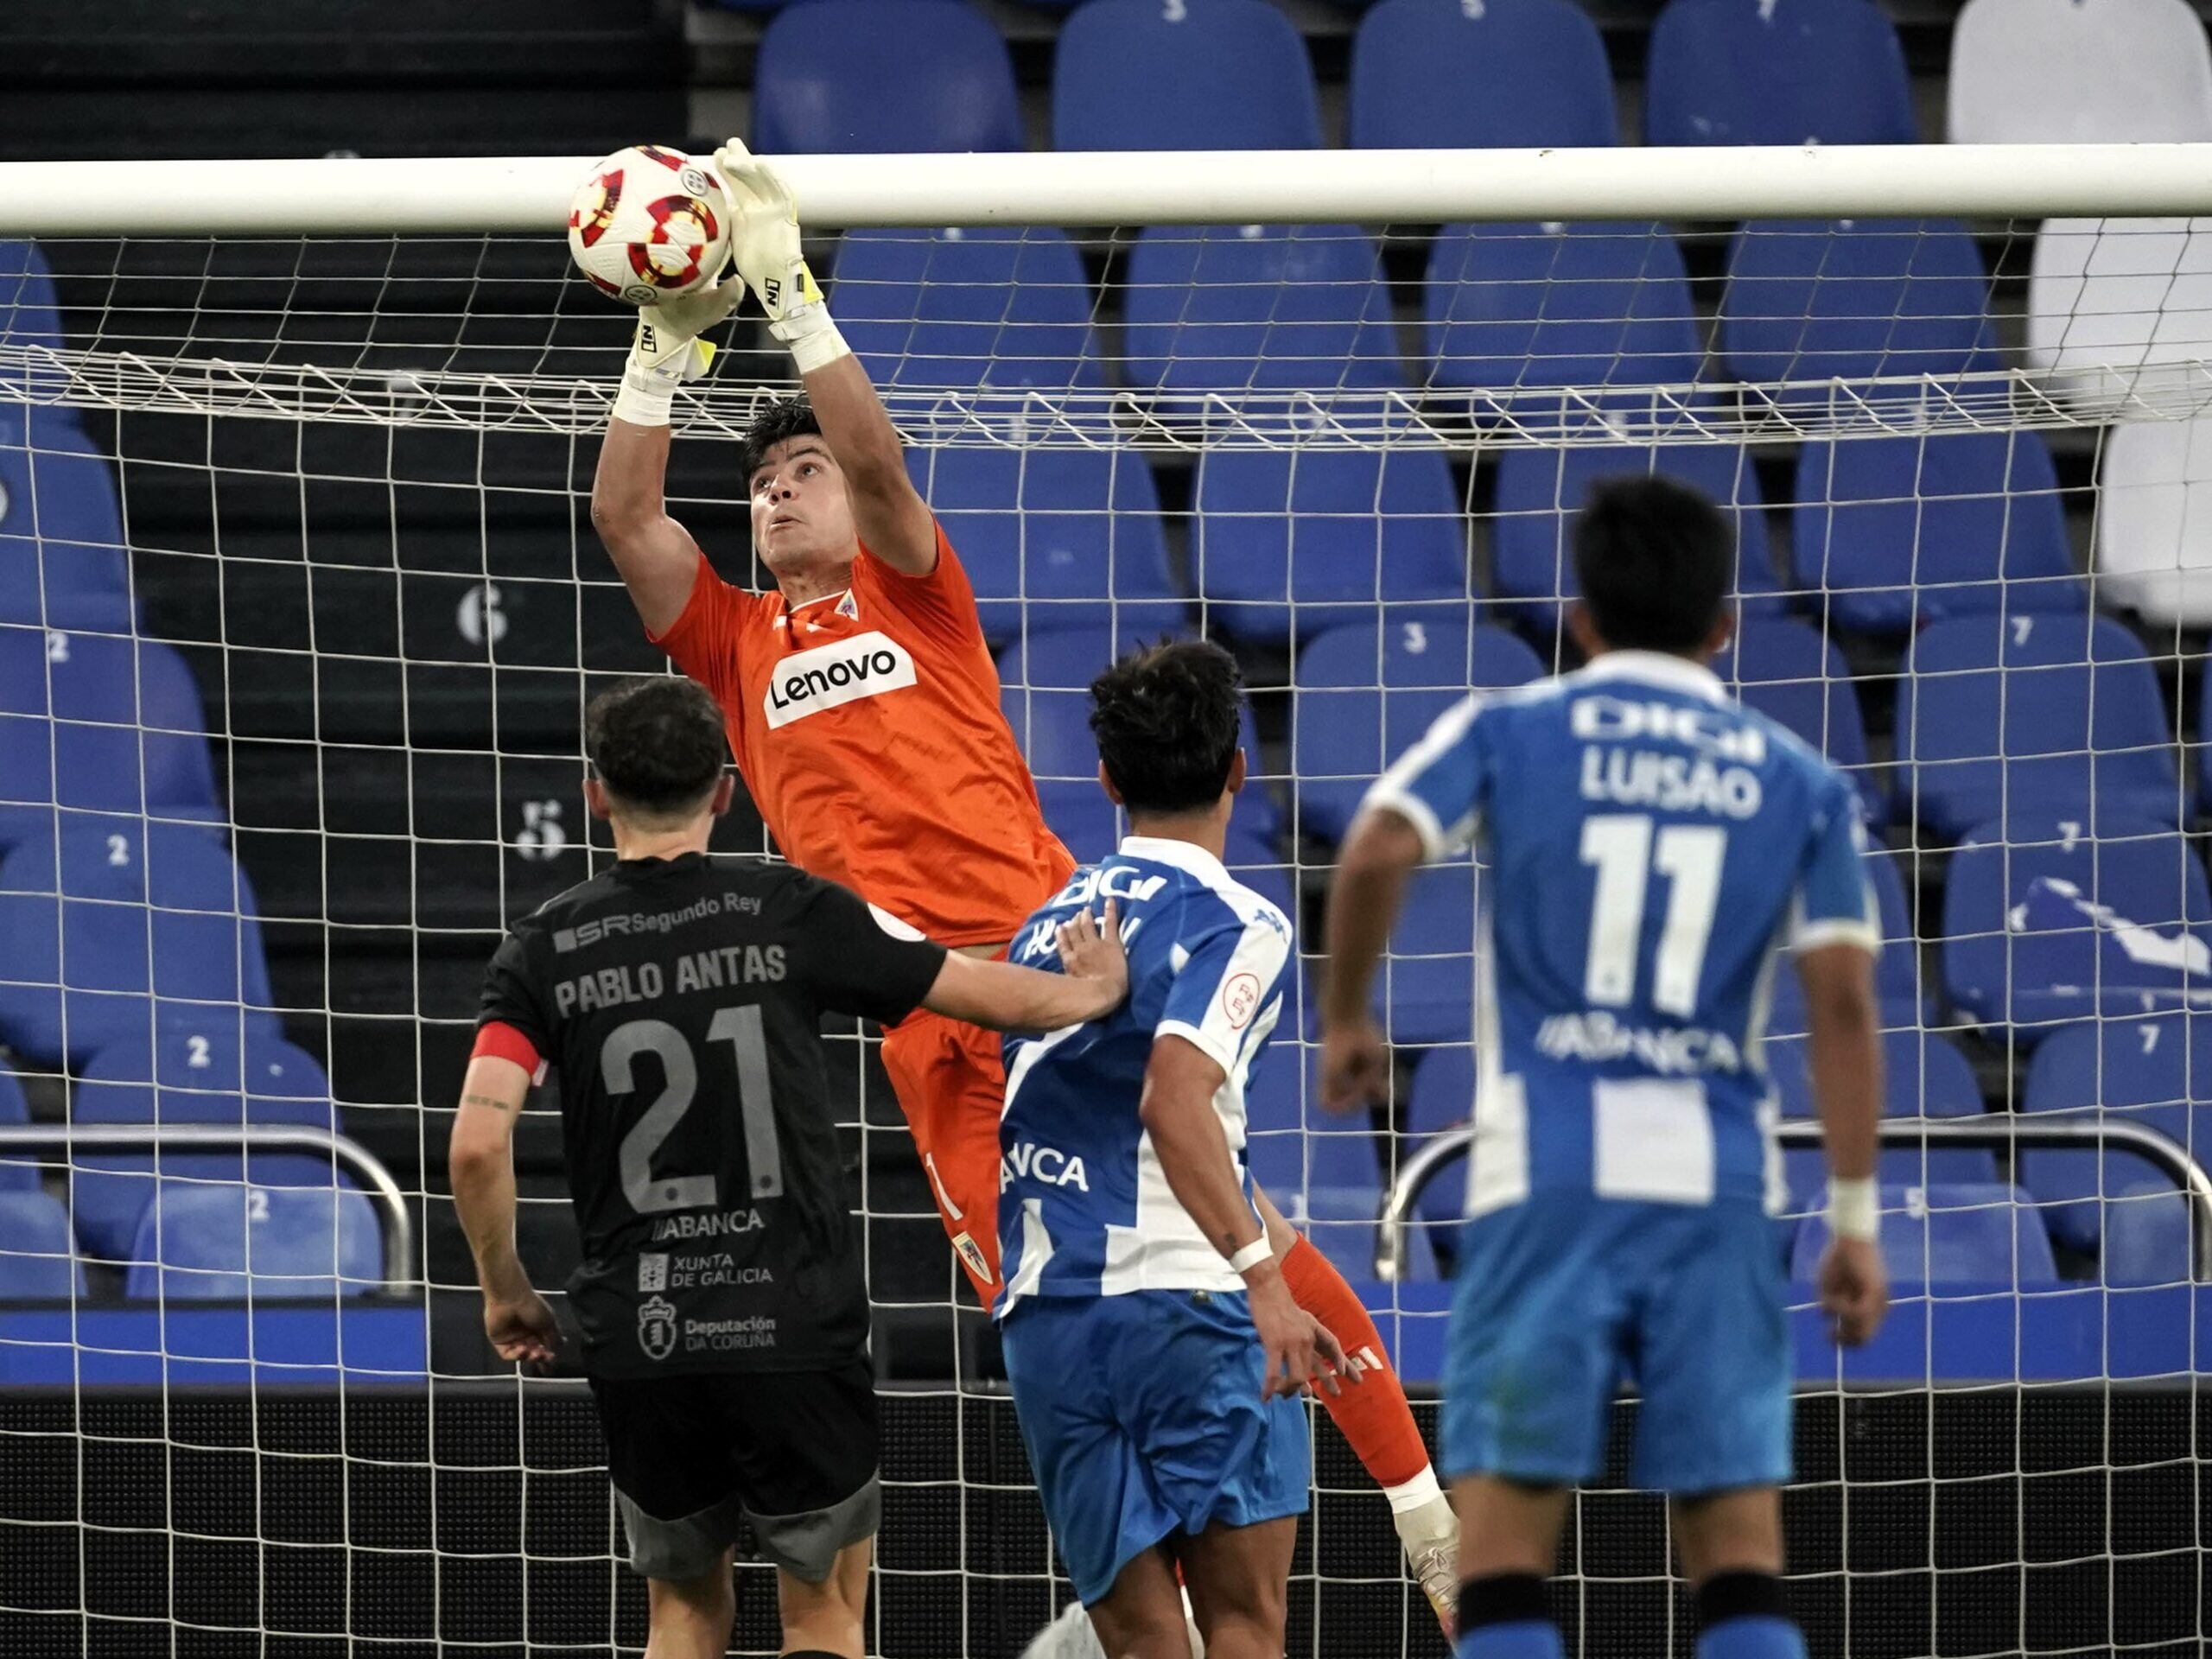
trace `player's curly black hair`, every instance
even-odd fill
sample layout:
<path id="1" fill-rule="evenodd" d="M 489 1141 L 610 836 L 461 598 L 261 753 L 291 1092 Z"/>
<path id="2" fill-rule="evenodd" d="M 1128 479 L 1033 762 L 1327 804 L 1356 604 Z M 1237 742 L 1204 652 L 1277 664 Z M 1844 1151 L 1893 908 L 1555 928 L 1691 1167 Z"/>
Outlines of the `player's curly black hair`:
<path id="1" fill-rule="evenodd" d="M 1573 527 L 1574 564 L 1581 598 L 1597 632 L 1609 646 L 1689 655 L 1706 645 L 1722 613 L 1735 568 L 1735 536 L 1728 519 L 1711 500 L 1693 487 L 1662 475 L 1637 475 L 1603 479 L 1592 486 Z"/>
<path id="2" fill-rule="evenodd" d="M 741 478 L 749 483 L 769 450 L 778 443 L 802 435 L 820 435 L 822 429 L 810 400 L 803 395 L 773 401 L 753 419 L 741 442 L 740 454 Z"/>
<path id="3" fill-rule="evenodd" d="M 1165 641 L 1124 657 L 1093 680 L 1089 721 L 1108 775 L 1132 813 L 1169 814 L 1204 810 L 1220 800 L 1238 747 L 1243 679 L 1237 664 L 1226 651 L 1209 641 Z"/>
<path id="4" fill-rule="evenodd" d="M 585 714 L 585 747 L 595 774 L 618 805 L 654 817 L 682 817 L 697 809 L 712 792 L 723 773 L 727 753 L 721 716 L 711 696 L 696 683 L 677 676 L 662 675 L 626 679 L 594 698 Z"/>

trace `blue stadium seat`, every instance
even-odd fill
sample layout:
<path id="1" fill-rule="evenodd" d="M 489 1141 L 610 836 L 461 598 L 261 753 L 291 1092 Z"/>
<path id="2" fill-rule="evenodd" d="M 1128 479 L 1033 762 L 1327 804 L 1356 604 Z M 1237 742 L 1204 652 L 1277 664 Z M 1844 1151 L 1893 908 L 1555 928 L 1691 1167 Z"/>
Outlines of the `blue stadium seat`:
<path id="1" fill-rule="evenodd" d="M 199 690 L 188 666 L 175 649 L 158 642 L 79 629 L 78 610 L 49 604 L 48 626 L 0 624 L 0 844 L 49 819 L 56 805 L 65 808 L 212 823 L 220 821 Z"/>
<path id="2" fill-rule="evenodd" d="M 1985 1115 L 1985 1103 L 1970 1063 L 1955 1045 L 1937 1033 L 1893 1027 L 1882 1033 L 1885 1117 L 1973 1118 Z M 1877 1171 L 1883 1183 L 1901 1185 L 1995 1183 L 1999 1179 L 1994 1148 L 1928 1143 L 1902 1145 L 1885 1141 Z M 1817 1115 L 1811 1084 L 1807 1039 L 1792 1039 L 1765 1044 L 1764 1056 L 1786 1118 L 1814 1119 Z M 1817 1205 L 1827 1181 L 1824 1152 L 1811 1148 L 1784 1151 L 1785 1171 L 1793 1200 L 1802 1209 Z M 1777 972 L 1791 971 L 1785 962 Z"/>
<path id="3" fill-rule="evenodd" d="M 1570 407 L 1543 395 L 1552 388 L 1622 387 L 1608 403 L 1643 409 L 1651 399 L 1630 389 L 1661 385 L 1679 387 L 1700 378 L 1705 359 L 1680 248 L 1671 235 L 1655 223 L 1501 224 L 1445 226 L 1432 245 L 1422 294 L 1432 388 L 1488 394 L 1530 393 L 1513 404 L 1561 419 L 1595 418 L 1591 400 L 1578 398 Z"/>
<path id="4" fill-rule="evenodd" d="M 1409 1152 L 1419 1148 L 1432 1135 L 1470 1122 L 1478 1078 L 1478 1058 L 1463 1033 L 1458 1039 L 1424 1051 L 1414 1065 L 1404 1117 Z M 1451 1229 L 1463 1217 L 1468 1163 L 1461 1159 L 1446 1166 L 1425 1186 L 1416 1203 L 1416 1214 L 1433 1229 Z"/>
<path id="5" fill-rule="evenodd" d="M 1360 148 L 1600 147 L 1616 143 L 1618 130 L 1610 66 L 1597 26 L 1572 0 L 1486 0 L 1472 7 L 1460 0 L 1382 0 L 1365 12 L 1354 35 L 1348 88 L 1348 143 Z"/>
<path id="6" fill-rule="evenodd" d="M 312 1057 L 273 1033 L 213 1020 L 201 1029 L 178 1027 L 124 1039 L 100 1052 L 85 1066 L 71 1102 L 72 1123 L 308 1127 L 336 1132 L 338 1125 L 327 1079 Z M 327 1158 L 308 1154 L 201 1151 L 78 1154 L 73 1159 L 71 1205 L 77 1234 L 87 1255 L 112 1262 L 126 1256 L 158 1177 L 221 1184 L 317 1189 L 353 1184 Z"/>
<path id="7" fill-rule="evenodd" d="M 5 940 L 8 969 L 0 978 L 0 1037 L 35 1063 L 83 1062 L 101 1049 L 171 1020 L 200 1030 L 243 1019 L 257 1031 L 274 1030 L 276 1017 L 251 885 L 219 844 L 195 827 L 65 816 L 52 834 L 19 842 L 0 861 L 0 940 Z"/>
<path id="8" fill-rule="evenodd" d="M 1791 559 L 1802 588 L 1825 591 L 1829 613 L 1843 627 L 1893 636 L 1953 614 L 1989 612 L 2081 611 L 2088 606 L 2088 589 L 2074 568 L 2056 477 L 2047 447 L 2033 430 L 1807 443 L 1801 448 L 1796 478 Z"/>
<path id="9" fill-rule="evenodd" d="M 1885 1029 L 1915 1027 L 1923 1023 L 1930 1003 L 1921 980 L 1916 938 L 1904 882 L 1904 860 L 1911 855 L 1877 848 L 1866 855 L 1866 871 L 1877 903 L 1884 947 L 1876 965 L 1876 987 L 1881 1023 Z M 1799 976 L 1785 963 L 1779 963 L 1772 981 L 1772 1002 L 1768 1030 L 1776 1039 L 1803 1035 L 1807 1019 Z"/>
<path id="10" fill-rule="evenodd" d="M 22 240 L 0 240 L 0 343 L 11 346 L 59 350 L 65 345 L 57 294 L 46 257 L 33 242 Z"/>
<path id="11" fill-rule="evenodd" d="M 1396 389 L 1402 384 L 1389 299 L 1372 241 L 1355 226 L 1156 227 L 1141 232 L 1129 255 L 1125 278 L 1124 372 L 1131 384 L 1147 390 L 1190 393 L 1253 391 L 1366 391 Z"/>
<path id="12" fill-rule="evenodd" d="M 0 1193 L 37 1189 L 40 1181 L 39 1154 L 23 1154 L 13 1158 L 0 1158 Z M 0 1068 L 0 1127 L 28 1124 L 30 1121 L 28 1105 L 15 1073 Z"/>
<path id="13" fill-rule="evenodd" d="M 126 633 L 130 627 L 130 581 L 115 481 L 99 450 L 70 418 L 44 407 L 0 404 L 0 622 L 39 622 L 60 614 L 79 625 Z M 0 271 L 0 293 L 7 279 Z"/>
<path id="14" fill-rule="evenodd" d="M 1080 864 L 1096 863 L 1113 852 L 1128 830 L 1125 820 L 1094 780 L 1056 780 L 1048 779 L 1037 783 L 1039 802 L 1046 823 Z"/>
<path id="15" fill-rule="evenodd" d="M 1751 383 L 1821 382 L 1776 396 L 1788 407 L 1856 399 L 1863 393 L 1825 384 L 1902 376 L 1948 377 L 1999 363 L 1990 349 L 1986 277 L 1974 242 L 1956 221 L 1869 219 L 1831 221 L 1760 220 L 1746 224 L 1734 238 L 1720 309 L 1719 342 L 1733 374 Z"/>
<path id="16" fill-rule="evenodd" d="M 1052 97 L 1052 144 L 1059 150 L 1259 149 L 1311 149 L 1320 145 L 1317 92 L 1304 41 L 1287 16 L 1262 0 L 1093 0 L 1070 15 L 1060 31 L 1055 55 Z"/>
<path id="17" fill-rule="evenodd" d="M 2186 1284 L 2192 1282 L 2192 1220 L 2189 1201 L 2181 1192 L 2164 1185 L 2142 1185 L 2121 1191 L 2103 1205 L 2103 1240 L 2101 1262 L 2102 1281 L 2110 1287 L 2135 1287 Z"/>
<path id="18" fill-rule="evenodd" d="M 1051 785 L 1046 822 L 1059 830 L 1052 806 L 1069 814 L 1087 843 L 1098 849 L 1089 854 L 1071 840 L 1070 849 L 1086 861 L 1111 849 L 1116 839 L 1096 840 L 1113 810 L 1095 779 L 1099 758 L 1088 723 L 1090 683 L 1119 655 L 1150 640 L 1096 626 L 1033 631 L 1007 646 L 998 656 L 1002 708 L 1040 788 L 1040 799 Z M 1254 842 L 1267 843 L 1275 833 L 1279 816 L 1262 771 L 1264 762 L 1249 704 L 1243 713 L 1242 740 L 1249 778 L 1232 810 L 1231 831 Z M 1086 803 L 1086 796 L 1105 804 L 1105 812 Z"/>
<path id="19" fill-rule="evenodd" d="M 1154 476 L 1143 456 L 1133 448 L 1109 442 L 1100 448 L 908 448 L 908 467 L 969 573 L 987 638 L 1002 643 L 1027 627 L 1115 626 L 1126 645 L 1183 629 L 1186 605 L 1171 575 Z"/>
<path id="20" fill-rule="evenodd" d="M 963 0 L 813 0 L 780 11 L 762 33 L 754 68 L 752 148 L 761 154 L 1007 151 L 1026 148 L 1011 59 L 1000 31 Z"/>
<path id="21" fill-rule="evenodd" d="M 383 1281 L 378 1224 L 368 1199 L 358 1191 L 214 1185 L 163 1179 L 146 1210 L 130 1248 L 124 1294 L 132 1298 L 171 1300 L 331 1299 L 366 1294 Z"/>
<path id="22" fill-rule="evenodd" d="M 2139 640 L 2122 625 L 2107 617 L 2057 613 L 1984 613 L 1933 624 L 1909 648 L 1897 715 L 1899 800 L 1927 829 L 1948 839 L 2007 812 L 2051 820 L 2107 814 L 2174 823 L 2183 802 L 2157 674 Z"/>
<path id="23" fill-rule="evenodd" d="M 1323 1115 L 1305 1072 L 1311 1052 L 1300 1045 L 1288 1014 L 1255 1067 L 1246 1090 L 1248 1121 L 1247 1161 L 1255 1179 L 1288 1219 L 1348 1277 L 1371 1277 L 1375 1219 L 1381 1206 L 1381 1176 L 1373 1135 L 1364 1119 Z"/>
<path id="24" fill-rule="evenodd" d="M 1561 600 L 1573 593 L 1571 522 L 1595 481 L 1616 475 L 1656 474 L 1692 484 L 1723 506 L 1734 522 L 1738 540 L 1737 588 L 1744 613 L 1778 614 L 1787 602 L 1777 585 L 1761 490 L 1749 450 L 1725 444 L 1674 444 L 1656 446 L 1520 448 L 1505 450 L 1497 469 L 1492 543 L 1492 586 L 1496 596 L 1510 613 L 1544 632 L 1554 625 Z"/>
<path id="25" fill-rule="evenodd" d="M 1836 645 L 1804 623 L 1789 618 L 1755 615 L 1745 617 L 1732 644 L 1713 664 L 1714 670 L 1745 703 L 1783 724 L 1849 773 L 1859 789 L 1870 823 L 1878 826 L 1887 821 L 1889 803 L 1870 760 L 1862 714 L 1847 664 Z"/>
<path id="26" fill-rule="evenodd" d="M 1764 145 L 1910 143 L 1916 139 L 1910 81 L 1897 31 L 1879 9 L 1864 0 L 1671 0 L 1652 26 L 1645 75 L 1644 140 L 1653 145 Z"/>
<path id="27" fill-rule="evenodd" d="M 1308 642 L 1294 665 L 1291 728 L 1297 829 L 1335 842 L 1344 836 L 1368 786 L 1384 767 L 1421 737 L 1437 716 L 1460 700 L 1470 688 L 1512 687 L 1540 677 L 1544 669 L 1534 652 L 1516 637 L 1492 626 L 1469 626 L 1463 619 L 1392 609 L 1365 623 L 1331 629 Z"/>
<path id="28" fill-rule="evenodd" d="M 2171 1137 L 2201 1161 L 2212 1164 L 2212 1015 L 2166 1011 L 2086 1022 L 2055 1032 L 2037 1048 L 2027 1071 L 2020 1106 L 2024 1112 L 2088 1115 L 2157 1130 Z M 2100 1222 L 2099 1200 L 2139 1186 L 2173 1185 L 2170 1176 L 2138 1154 L 2114 1148 L 2101 1154 L 2094 1150 L 2022 1151 L 2021 1179 L 2045 1208 L 2046 1223 L 2058 1242 L 2084 1250 L 2096 1248 Z"/>
<path id="29" fill-rule="evenodd" d="M 1993 822 L 1972 828 L 1949 861 L 1944 901 L 1942 972 L 1948 995 L 1960 1008 L 1985 1027 L 2008 1027 L 2015 1046 L 2031 1046 L 2065 1021 L 2097 1016 L 2118 1017 L 2177 1007 L 2212 989 L 2212 891 L 2191 848 L 2172 830 L 2107 816 L 2090 836 L 2079 821 L 2033 824 L 2017 815 L 2007 827 Z"/>
<path id="30" fill-rule="evenodd" d="M 1477 866 L 1469 859 L 1425 866 L 1410 879 L 1401 917 L 1392 932 L 1386 957 L 1376 976 L 1373 1007 L 1392 1044 L 1402 1047 L 1465 1041 L 1473 1024 L 1474 995 L 1473 966 L 1477 897 Z"/>
<path id="31" fill-rule="evenodd" d="M 1072 245 L 1058 229 L 988 226 L 980 228 L 855 230 L 844 233 L 836 257 L 831 294 L 842 332 L 879 387 L 1045 389 L 1103 388 L 1106 379 L 1092 329 L 1096 296 Z"/>
<path id="32" fill-rule="evenodd" d="M 83 1266 L 74 1256 L 67 1216 L 58 1201 L 41 1191 L 0 1191 L 0 1300 L 66 1300 L 86 1294 Z"/>
<path id="33" fill-rule="evenodd" d="M 1885 1185 L 1881 1189 L 1883 1253 L 1893 1283 L 1994 1283 L 2025 1289 L 2050 1287 L 2060 1282 L 2050 1241 L 2025 1192 L 2003 1185 Z M 1804 1283 L 1814 1280 L 1828 1236 L 1824 1220 L 1816 1215 L 1801 1229 L 1793 1256 L 1793 1276 Z"/>
<path id="34" fill-rule="evenodd" d="M 1404 607 L 1432 601 L 1441 621 L 1465 610 L 1470 593 L 1465 520 L 1445 456 L 1436 450 L 1332 448 L 1290 449 L 1250 448 L 1211 448 L 1204 454 L 1198 471 L 1192 576 L 1208 617 L 1240 639 L 1272 643 L 1310 639 L 1322 629 L 1371 617 L 1378 602 Z"/>

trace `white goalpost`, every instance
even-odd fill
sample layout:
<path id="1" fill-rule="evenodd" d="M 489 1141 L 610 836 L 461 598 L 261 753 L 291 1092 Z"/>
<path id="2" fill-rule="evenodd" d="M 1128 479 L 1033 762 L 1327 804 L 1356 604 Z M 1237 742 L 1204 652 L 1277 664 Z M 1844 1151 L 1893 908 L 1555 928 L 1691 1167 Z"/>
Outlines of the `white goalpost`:
<path id="1" fill-rule="evenodd" d="M 1474 864 L 1426 871 L 1386 965 L 1397 1097 L 1370 1121 L 1322 1117 L 1310 1080 L 1311 969 L 1335 848 L 1365 781 L 1458 695 L 1573 666 L 1557 619 L 1572 586 L 1565 527 L 1593 479 L 1660 469 L 1713 493 L 1738 527 L 1740 634 L 1726 677 L 1861 782 L 1887 941 L 1879 976 L 1892 1120 L 1882 1175 L 1901 1300 L 1881 1347 L 1845 1361 L 1799 1309 L 1798 1482 L 1788 1497 L 1796 1606 L 1818 1656 L 2194 1654 L 2207 1617 L 2205 1465 L 2198 1102 L 2212 1103 L 2212 897 L 2201 837 L 2212 798 L 2212 145 L 1805 147 L 1801 149 L 971 155 L 784 157 L 832 308 L 906 437 L 915 477 L 961 553 L 1048 818 L 1080 858 L 1110 846 L 1116 819 L 1089 779 L 1083 692 L 1115 650 L 1180 630 L 1229 642 L 1250 684 L 1252 771 L 1229 862 L 1299 919 L 1308 973 L 1252 1094 L 1255 1172 L 1363 1289 L 1410 1382 L 1433 1382 L 1462 1166 L 1421 1158 L 1466 1118 L 1472 1085 Z M 590 528 L 588 496 L 630 321 L 571 270 L 561 226 L 588 156 L 0 165 L 0 1651 L 315 1656 L 636 1651 L 645 1631 L 580 1383 L 502 1371 L 484 1348 L 442 1153 L 485 962 L 509 922 L 606 863 L 578 799 L 582 706 L 618 674 L 664 671 Z M 957 1274 L 868 1032 L 830 1033 L 879 1319 L 887 1497 L 870 1649 L 891 1659 L 1011 1656 L 1066 1602 L 985 1330 Z M 1357 1659 L 1444 1651 L 1373 1488 L 1317 1412 L 1317 1498 L 1294 1569 L 1292 1652 Z M 1658 1503 L 1614 1472 L 1579 1502 L 1563 1573 L 1576 1652 L 1689 1653 Z M 748 303 L 677 405 L 670 504 L 731 581 L 753 575 L 733 445 L 791 372 Z M 554 1123 L 522 1130 L 524 1255 L 545 1288 L 575 1261 Z M 1780 996 L 1767 1052 L 1784 1120 L 1807 1116 L 1801 1010 Z M 738 1651 L 773 1640 L 766 1569 L 743 1569 Z M 772 855 L 758 817 L 741 810 L 716 845 Z"/>

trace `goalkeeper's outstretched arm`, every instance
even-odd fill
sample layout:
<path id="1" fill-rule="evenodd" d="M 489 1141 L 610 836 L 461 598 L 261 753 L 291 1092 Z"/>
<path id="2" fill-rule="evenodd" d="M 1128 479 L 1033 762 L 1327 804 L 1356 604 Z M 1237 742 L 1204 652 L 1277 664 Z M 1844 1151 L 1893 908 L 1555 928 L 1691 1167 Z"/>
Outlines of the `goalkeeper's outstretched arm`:
<path id="1" fill-rule="evenodd" d="M 937 560 L 935 521 L 906 473 L 901 441 L 867 374 L 837 329 L 803 254 L 795 199 L 780 177 L 734 139 L 716 153 L 716 163 L 737 207 L 731 254 L 739 276 L 759 296 L 773 335 L 790 348 L 825 439 L 847 481 L 856 532 L 869 551 L 894 569 L 910 575 L 927 575 Z"/>

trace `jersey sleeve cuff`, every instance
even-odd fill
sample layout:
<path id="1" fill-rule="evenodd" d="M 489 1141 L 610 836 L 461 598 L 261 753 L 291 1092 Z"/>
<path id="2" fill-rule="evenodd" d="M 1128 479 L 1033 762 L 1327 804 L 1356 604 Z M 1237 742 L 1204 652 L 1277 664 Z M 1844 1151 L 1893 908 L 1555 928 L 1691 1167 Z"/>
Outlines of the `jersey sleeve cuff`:
<path id="1" fill-rule="evenodd" d="M 518 1028 L 500 1020 L 491 1020 L 480 1027 L 470 1058 L 495 1058 L 508 1061 L 529 1073 L 532 1085 L 543 1084 L 549 1065 L 540 1054 L 534 1041 Z"/>
<path id="2" fill-rule="evenodd" d="M 1810 921 L 1797 927 L 1789 940 L 1791 950 L 1799 952 L 1838 944 L 1853 945 L 1878 957 L 1883 944 L 1878 927 L 1853 918 Z"/>
<path id="3" fill-rule="evenodd" d="M 1234 1074 L 1237 1056 L 1235 1048 L 1224 1045 L 1218 1037 L 1185 1021 L 1170 1019 L 1163 1020 L 1154 1027 L 1154 1037 L 1173 1035 L 1186 1040 L 1216 1062 L 1226 1074 Z"/>
<path id="4" fill-rule="evenodd" d="M 1405 819 L 1414 828 L 1421 842 L 1426 860 L 1433 863 L 1444 858 L 1450 852 L 1443 826 L 1428 804 L 1385 778 L 1370 788 L 1360 806 L 1361 815 L 1377 809 L 1386 809 Z"/>

